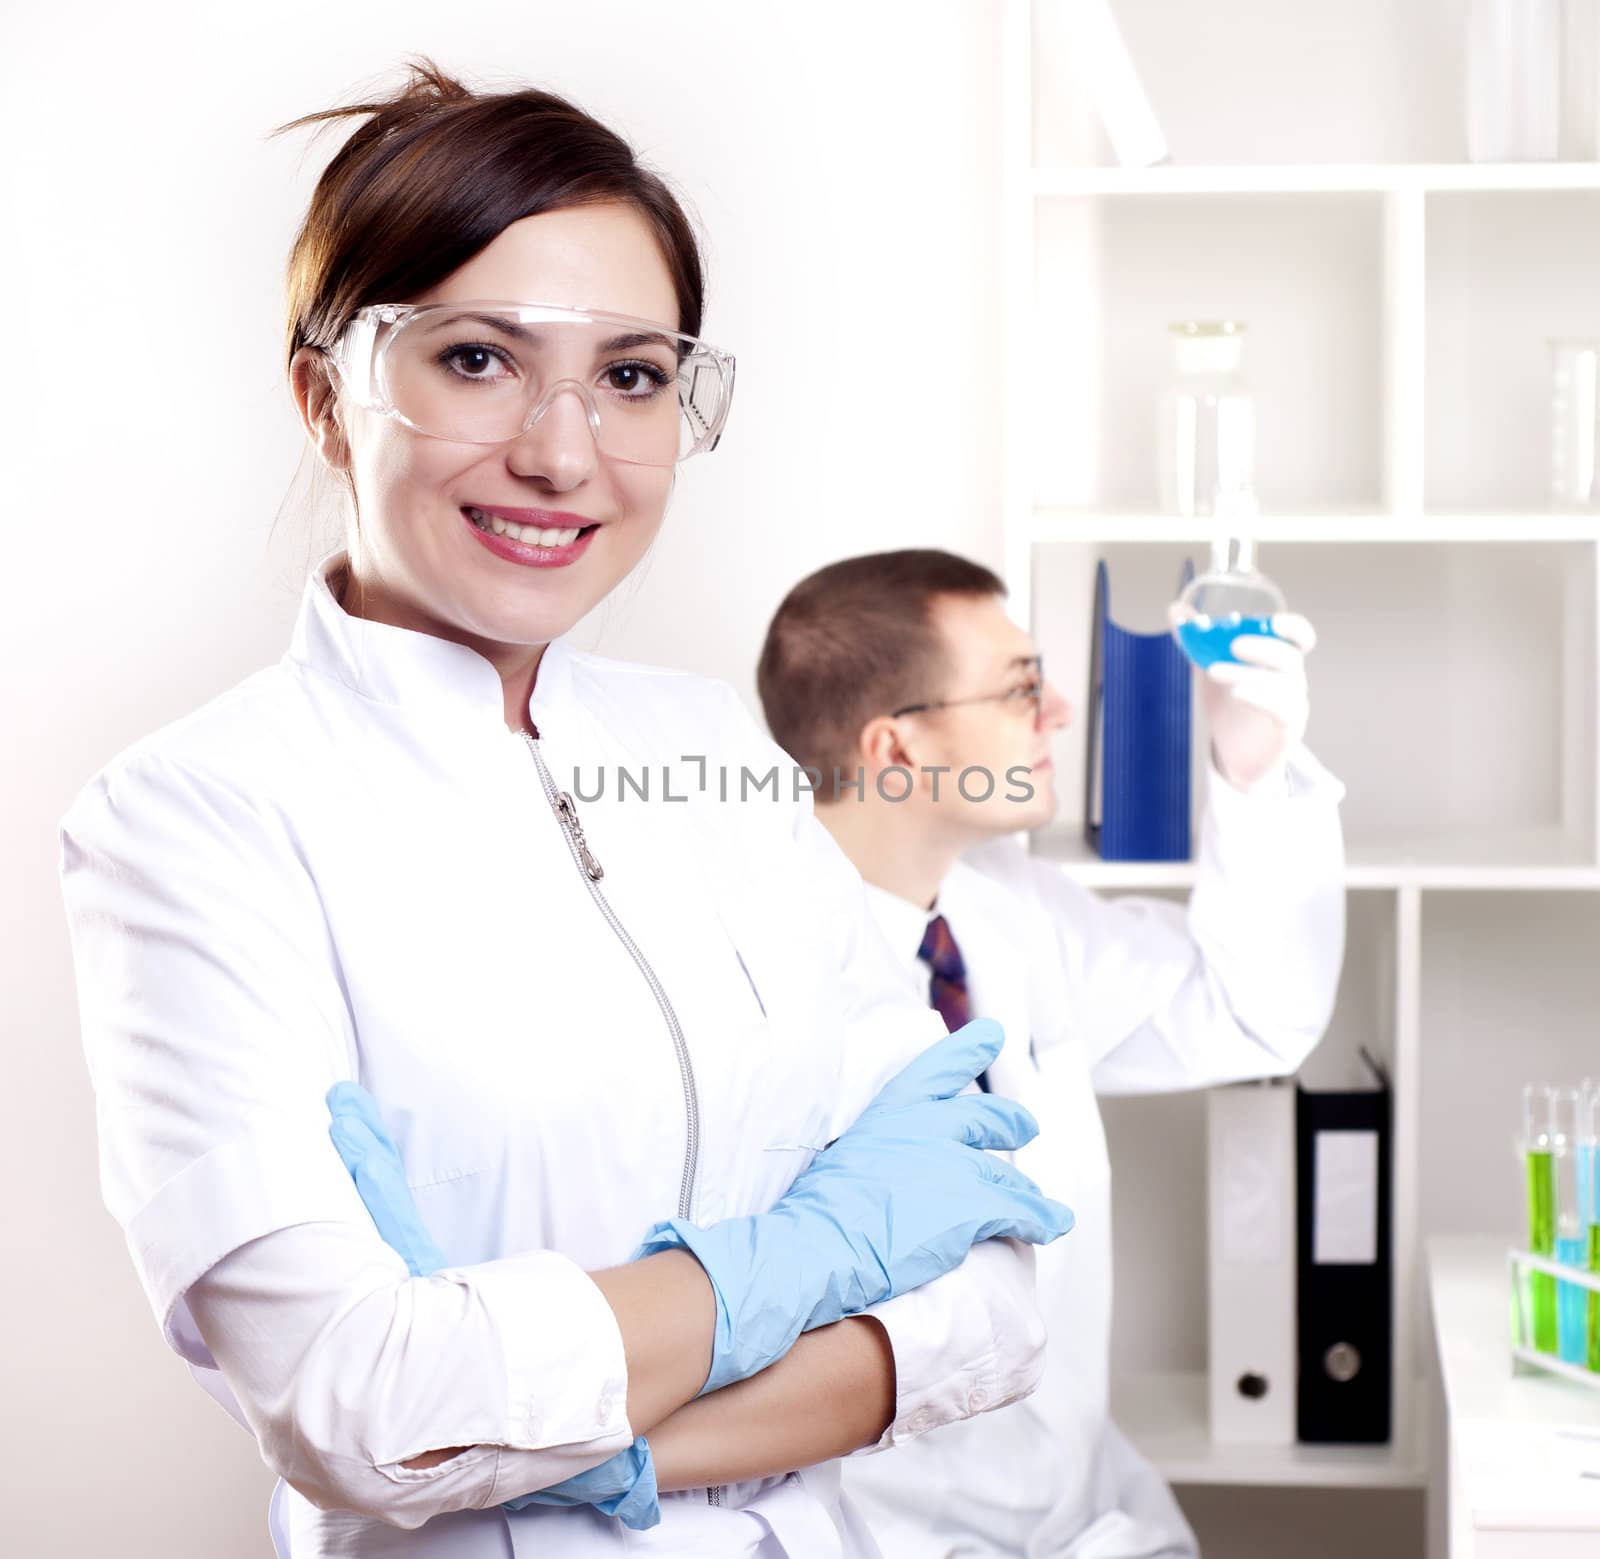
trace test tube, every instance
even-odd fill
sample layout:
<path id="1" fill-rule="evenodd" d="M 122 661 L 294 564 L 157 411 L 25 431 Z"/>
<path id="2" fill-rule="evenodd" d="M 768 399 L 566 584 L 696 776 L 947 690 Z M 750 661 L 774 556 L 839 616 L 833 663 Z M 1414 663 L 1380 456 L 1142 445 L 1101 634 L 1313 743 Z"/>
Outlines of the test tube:
<path id="1" fill-rule="evenodd" d="M 1556 1222 L 1555 1259 L 1562 1265 L 1585 1271 L 1588 1261 L 1588 1227 L 1584 1217 L 1582 1177 L 1578 1147 L 1585 1101 L 1579 1089 L 1568 1086 L 1554 1091 L 1555 1132 L 1552 1140 Z M 1558 1351 L 1563 1362 L 1582 1366 L 1587 1361 L 1586 1316 L 1587 1291 L 1578 1284 L 1558 1279 Z"/>
<path id="2" fill-rule="evenodd" d="M 1578 1218 L 1585 1233 L 1596 1221 L 1594 1160 L 1597 1093 L 1594 1081 L 1586 1077 L 1577 1086 L 1576 1119 L 1574 1135 L 1577 1163 Z"/>
<path id="3" fill-rule="evenodd" d="M 1522 1147 L 1525 1175 L 1528 1231 L 1527 1249 L 1533 1254 L 1549 1258 L 1554 1256 L 1556 1215 L 1555 1205 L 1554 1114 L 1556 1089 L 1531 1084 L 1524 1087 Z M 1527 1274 L 1534 1350 L 1553 1354 L 1558 1351 L 1556 1280 L 1551 1274 L 1534 1271 Z"/>
<path id="4" fill-rule="evenodd" d="M 1596 1124 L 1600 1116 L 1600 1090 L 1592 1080 L 1586 1078 L 1579 1088 L 1578 1122 L 1576 1146 L 1579 1210 L 1587 1246 L 1587 1270 L 1592 1274 L 1600 1274 L 1600 1193 L 1600 1156 L 1597 1152 Z M 1600 1371 L 1600 1292 L 1591 1290 L 1587 1293 L 1586 1330 L 1587 1366 L 1592 1371 Z"/>

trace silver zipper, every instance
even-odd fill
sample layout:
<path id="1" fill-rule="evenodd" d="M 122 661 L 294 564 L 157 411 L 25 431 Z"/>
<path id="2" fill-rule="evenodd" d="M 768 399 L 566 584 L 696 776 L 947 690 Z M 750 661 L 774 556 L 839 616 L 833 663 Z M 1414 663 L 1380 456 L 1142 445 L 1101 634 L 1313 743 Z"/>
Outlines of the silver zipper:
<path id="1" fill-rule="evenodd" d="M 563 830 L 573 858 L 598 908 L 644 977 L 667 1024 L 677 1056 L 685 1102 L 686 1122 L 686 1143 L 678 1203 L 678 1217 L 690 1219 L 697 1173 L 700 1132 L 699 1104 L 692 1062 L 683 1031 L 666 991 L 640 949 L 623 926 L 598 885 L 605 872 L 587 843 L 571 794 L 557 790 L 539 749 L 538 737 L 522 731 L 522 737 L 533 756 L 544 792 Z"/>
<path id="2" fill-rule="evenodd" d="M 678 1206 L 678 1217 L 689 1220 L 697 1174 L 700 1131 L 698 1097 L 691 1058 L 683 1032 L 666 991 L 646 959 L 616 915 L 598 885 L 605 872 L 588 844 L 571 794 L 557 790 L 539 749 L 537 736 L 522 731 L 521 736 L 533 755 L 543 790 L 565 834 L 573 858 L 598 908 L 645 978 L 666 1021 L 678 1060 L 686 1109 L 686 1144 Z M 706 1488 L 708 1506 L 722 1506 L 724 1485 Z"/>

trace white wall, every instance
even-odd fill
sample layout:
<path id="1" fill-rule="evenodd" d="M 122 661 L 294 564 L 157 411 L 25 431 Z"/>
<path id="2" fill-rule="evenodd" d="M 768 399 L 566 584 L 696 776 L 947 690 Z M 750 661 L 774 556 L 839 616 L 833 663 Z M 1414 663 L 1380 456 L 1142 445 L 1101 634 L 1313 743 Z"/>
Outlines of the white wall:
<path id="1" fill-rule="evenodd" d="M 250 1441 L 201 1395 L 162 1344 L 96 1186 L 92 1102 L 81 1057 L 56 867 L 55 823 L 82 781 L 120 747 L 282 653 L 311 544 L 304 514 L 286 511 L 268 540 L 300 455 L 279 361 L 281 264 L 316 175 L 344 132 L 264 141 L 273 124 L 347 98 L 416 49 L 477 80 L 534 82 L 570 94 L 618 128 L 689 194 L 708 236 L 711 291 L 705 334 L 739 355 L 739 391 L 724 447 L 685 469 L 664 537 L 638 578 L 586 631 L 605 651 L 724 675 L 748 695 L 762 629 L 783 591 L 812 566 L 852 552 L 926 542 L 999 562 L 994 420 L 998 11 L 957 0 L 757 6 L 729 0 L 528 3 L 278 0 L 268 6 L 98 5 L 8 7 L 0 56 L 0 295 L 9 300 L 8 373 L 0 375 L 0 479 L 9 548 L 0 672 L 11 748 L 0 815 L 6 885 L 0 932 L 9 1064 L 0 1098 L 0 1172 L 9 1188 L 0 1307 L 0 1464 L 10 1497 L 0 1547 L 14 1555 L 263 1556 L 267 1476 Z"/>

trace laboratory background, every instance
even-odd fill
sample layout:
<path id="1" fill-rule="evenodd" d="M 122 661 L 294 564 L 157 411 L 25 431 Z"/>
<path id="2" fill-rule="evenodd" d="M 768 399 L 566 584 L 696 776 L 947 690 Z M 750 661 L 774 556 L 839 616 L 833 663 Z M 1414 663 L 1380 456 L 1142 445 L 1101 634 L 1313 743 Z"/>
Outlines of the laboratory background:
<path id="1" fill-rule="evenodd" d="M 768 617 L 794 581 L 830 559 L 902 546 L 946 547 L 997 568 L 1078 718 L 1057 740 L 1063 811 L 1031 846 L 1101 891 L 1185 895 L 1189 861 L 1121 858 L 1090 840 L 1089 688 L 1102 563 L 1101 632 L 1163 633 L 1166 605 L 1224 532 L 1253 539 L 1256 564 L 1317 627 L 1309 745 L 1347 785 L 1348 945 L 1333 1025 L 1301 1082 L 1368 1101 L 1381 1172 L 1351 1317 L 1369 1368 L 1388 1373 L 1378 1425 L 1252 1420 L 1239 1339 L 1295 1323 L 1273 1284 L 1296 1278 L 1293 1249 L 1247 1251 L 1237 1202 L 1293 1194 L 1228 1185 L 1217 1145 L 1261 1101 L 1238 1090 L 1104 1101 L 1116 1186 L 1114 1413 L 1176 1490 L 1208 1556 L 1559 1559 L 1600 1552 L 1599 1379 L 1589 1366 L 1599 1306 L 1552 1265 L 1600 1214 L 1581 1183 L 1581 1079 L 1600 1076 L 1600 494 L 1594 485 L 1600 262 L 1600 20 L 1580 0 L 854 0 L 767 7 L 730 0 L 212 6 L 161 0 L 149 7 L 12 5 L 0 21 L 0 283 L 18 347 L 0 384 L 0 455 L 12 541 L 0 662 L 13 755 L 6 768 L 4 960 L 10 1071 L 0 1102 L 8 1277 L 1 1291 L 7 1554 L 267 1557 L 268 1468 L 162 1344 L 97 1183 L 94 1124 L 57 877 L 56 822 L 85 779 L 118 750 L 283 653 L 309 562 L 338 539 L 283 380 L 281 266 L 316 176 L 344 132 L 266 137 L 275 124 L 393 82 L 414 52 L 481 86 L 535 83 L 570 96 L 619 130 L 687 197 L 710 256 L 707 335 L 738 354 L 739 393 L 721 450 L 684 469 L 654 555 L 579 631 L 588 648 L 726 678 L 754 708 L 754 664 Z M 1249 494 L 1220 517 L 1191 488 L 1207 447 L 1212 493 Z M 1174 443 L 1185 396 L 1201 417 Z"/>

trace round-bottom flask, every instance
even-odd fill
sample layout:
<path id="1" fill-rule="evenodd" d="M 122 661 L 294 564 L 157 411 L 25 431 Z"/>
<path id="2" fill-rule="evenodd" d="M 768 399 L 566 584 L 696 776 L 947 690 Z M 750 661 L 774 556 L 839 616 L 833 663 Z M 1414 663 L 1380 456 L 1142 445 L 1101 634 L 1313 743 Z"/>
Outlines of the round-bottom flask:
<path id="1" fill-rule="evenodd" d="M 1187 657 L 1200 668 L 1238 659 L 1232 651 L 1235 639 L 1252 635 L 1276 637 L 1271 618 L 1286 607 L 1285 597 L 1275 584 L 1253 567 L 1253 542 L 1243 538 L 1224 538 L 1214 544 L 1211 568 L 1191 581 L 1181 594 L 1172 611 L 1174 636 Z"/>

